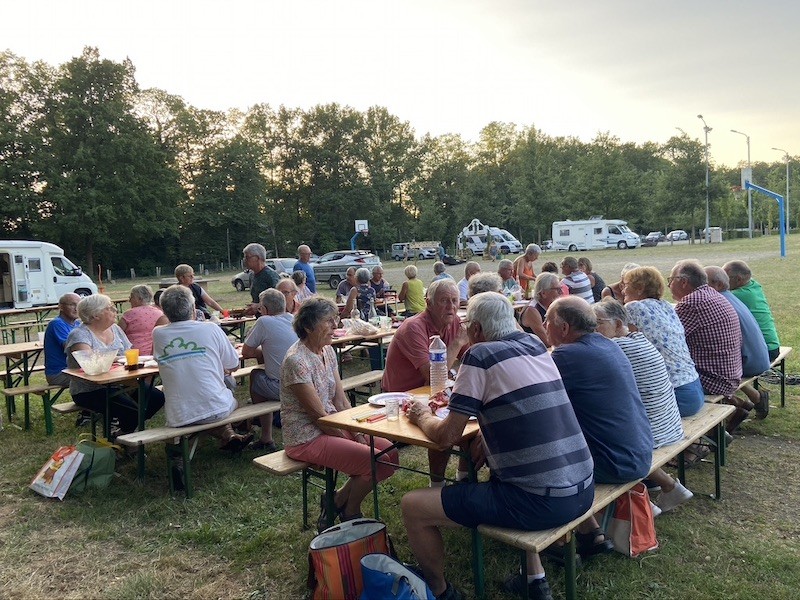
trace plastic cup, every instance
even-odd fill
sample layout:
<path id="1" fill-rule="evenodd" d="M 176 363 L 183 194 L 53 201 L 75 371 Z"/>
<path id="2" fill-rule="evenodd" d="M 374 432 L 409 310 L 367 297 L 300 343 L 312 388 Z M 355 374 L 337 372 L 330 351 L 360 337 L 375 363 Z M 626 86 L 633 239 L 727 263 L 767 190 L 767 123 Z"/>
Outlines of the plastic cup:
<path id="1" fill-rule="evenodd" d="M 125 351 L 126 363 L 129 366 L 133 366 L 138 364 L 139 358 L 139 349 L 130 349 Z"/>
<path id="2" fill-rule="evenodd" d="M 37 333 L 38 339 L 38 344 L 43 347 L 45 338 L 45 333 L 43 332 L 39 332 Z"/>
<path id="3" fill-rule="evenodd" d="M 399 418 L 399 410 L 400 402 L 399 398 L 388 398 L 385 402 L 386 413 L 388 421 L 397 421 Z"/>
<path id="4" fill-rule="evenodd" d="M 222 317 L 226 319 L 230 317 L 230 310 L 228 309 L 223 309 L 222 312 Z"/>

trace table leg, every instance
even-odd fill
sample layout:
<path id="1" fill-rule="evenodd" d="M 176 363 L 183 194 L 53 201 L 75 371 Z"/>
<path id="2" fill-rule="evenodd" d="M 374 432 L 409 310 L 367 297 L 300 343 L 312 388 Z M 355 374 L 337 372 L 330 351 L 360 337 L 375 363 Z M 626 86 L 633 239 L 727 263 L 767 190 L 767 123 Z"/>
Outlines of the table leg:
<path id="1" fill-rule="evenodd" d="M 719 500 L 721 495 L 721 472 L 722 458 L 721 453 L 724 452 L 724 430 L 723 423 L 719 422 L 715 428 L 715 440 L 717 446 L 714 459 L 715 477 L 715 499 Z"/>
<path id="2" fill-rule="evenodd" d="M 371 468 L 371 474 L 373 489 L 374 519 L 379 520 L 380 518 L 379 505 L 378 500 L 377 477 L 377 458 L 375 454 L 374 436 L 369 436 L 370 444 Z"/>
<path id="3" fill-rule="evenodd" d="M 147 407 L 148 393 L 146 388 L 147 384 L 144 378 L 137 379 L 138 387 L 138 395 L 137 399 L 138 415 L 138 430 L 141 431 L 145 429 L 145 416 Z M 140 482 L 144 481 L 145 473 L 145 446 L 140 444 L 137 451 L 137 477 Z M 189 482 L 187 480 L 186 485 L 187 499 L 191 493 Z M 185 462 L 184 468 L 189 468 Z"/>

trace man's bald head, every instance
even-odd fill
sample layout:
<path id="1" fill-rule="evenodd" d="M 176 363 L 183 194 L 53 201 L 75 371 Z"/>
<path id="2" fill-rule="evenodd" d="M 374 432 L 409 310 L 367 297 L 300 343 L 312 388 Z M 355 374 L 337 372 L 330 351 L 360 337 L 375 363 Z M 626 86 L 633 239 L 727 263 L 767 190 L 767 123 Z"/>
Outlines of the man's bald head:
<path id="1" fill-rule="evenodd" d="M 730 289 L 730 285 L 729 278 L 724 269 L 718 266 L 706 266 L 704 269 L 707 277 L 709 286 L 720 292 L 727 291 Z"/>

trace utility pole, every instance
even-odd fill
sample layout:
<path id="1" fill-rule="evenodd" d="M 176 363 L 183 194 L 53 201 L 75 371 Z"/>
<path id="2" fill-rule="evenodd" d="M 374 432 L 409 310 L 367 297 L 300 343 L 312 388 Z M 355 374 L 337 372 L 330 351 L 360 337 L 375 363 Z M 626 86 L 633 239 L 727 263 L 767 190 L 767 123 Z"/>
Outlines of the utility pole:
<path id="1" fill-rule="evenodd" d="M 709 168 L 709 154 L 708 135 L 712 128 L 707 125 L 701 113 L 696 116 L 703 122 L 705 137 L 705 162 L 706 172 L 705 176 L 706 198 L 705 236 L 706 243 L 710 244 L 710 213 L 709 190 L 710 177 Z"/>
<path id="2" fill-rule="evenodd" d="M 752 203 L 752 188 L 747 188 L 748 198 L 748 222 L 749 238 L 752 239 L 753 235 L 753 226 Z M 742 132 L 731 129 L 730 131 L 737 134 L 742 135 L 746 138 L 747 148 L 747 167 L 750 174 L 751 182 L 752 184 L 752 173 L 750 155 L 750 136 Z"/>

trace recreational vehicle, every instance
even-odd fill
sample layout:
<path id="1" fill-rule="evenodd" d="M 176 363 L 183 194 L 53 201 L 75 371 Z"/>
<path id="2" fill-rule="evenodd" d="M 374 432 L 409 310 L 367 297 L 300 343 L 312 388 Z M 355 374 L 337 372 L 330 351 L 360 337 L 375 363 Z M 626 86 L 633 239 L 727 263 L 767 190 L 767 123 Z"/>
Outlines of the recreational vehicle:
<path id="1" fill-rule="evenodd" d="M 641 242 L 639 236 L 628 228 L 626 221 L 611 219 L 609 220 L 598 218 L 581 221 L 560 221 L 552 223 L 552 236 L 554 248 L 569 251 L 614 248 L 625 249 L 638 247 Z"/>

